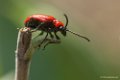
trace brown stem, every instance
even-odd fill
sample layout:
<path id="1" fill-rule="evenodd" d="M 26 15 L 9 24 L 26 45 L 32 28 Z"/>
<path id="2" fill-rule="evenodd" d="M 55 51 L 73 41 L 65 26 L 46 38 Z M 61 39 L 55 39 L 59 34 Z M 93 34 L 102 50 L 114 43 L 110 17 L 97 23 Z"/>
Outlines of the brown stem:
<path id="1" fill-rule="evenodd" d="M 30 63 L 31 61 L 32 55 L 36 49 L 40 48 L 42 46 L 46 47 L 46 45 L 51 44 L 61 43 L 60 42 L 59 40 L 47 39 L 49 38 L 43 39 L 39 39 L 38 37 L 38 40 L 34 39 L 32 39 L 32 33 L 29 28 L 21 28 L 19 31 L 17 42 L 16 55 L 16 59 L 15 74 L 15 80 L 28 80 L 29 74 Z M 44 43 L 43 41 L 44 39 Z"/>
<path id="2" fill-rule="evenodd" d="M 16 59 L 16 73 L 15 80 L 28 80 L 29 73 L 30 61 L 27 61 L 27 62 L 23 60 Z"/>
<path id="3" fill-rule="evenodd" d="M 31 58 L 31 57 L 27 55 L 26 57 L 26 55 L 28 51 L 28 49 L 30 46 L 31 40 L 31 36 L 32 36 L 28 29 L 23 29 L 23 28 L 19 30 L 18 39 L 17 43 L 16 56 L 16 64 L 15 69 L 16 67 L 15 72 L 15 80 L 28 80 L 29 69 Z M 29 54 L 31 54 L 30 52 Z"/>

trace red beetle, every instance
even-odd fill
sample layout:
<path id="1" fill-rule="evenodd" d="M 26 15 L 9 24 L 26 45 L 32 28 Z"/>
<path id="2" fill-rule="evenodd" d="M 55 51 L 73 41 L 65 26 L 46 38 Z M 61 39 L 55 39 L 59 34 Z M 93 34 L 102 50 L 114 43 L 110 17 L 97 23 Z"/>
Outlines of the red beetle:
<path id="1" fill-rule="evenodd" d="M 64 25 L 63 23 L 52 16 L 46 15 L 34 14 L 36 15 L 32 15 L 26 18 L 25 23 L 24 21 L 25 27 L 31 28 L 29 29 L 41 30 L 41 36 L 45 31 L 47 33 L 45 39 L 46 39 L 49 33 L 52 39 L 54 36 L 55 34 L 56 39 L 60 39 L 58 35 L 57 36 L 56 32 L 60 31 L 58 32 L 62 32 L 60 33 L 64 36 L 66 36 L 66 31 L 70 32 L 74 34 L 87 40 L 88 41 L 90 41 L 88 38 L 75 33 L 67 29 L 68 22 L 68 18 L 66 14 L 64 14 L 64 15 L 66 19 L 66 24 Z M 54 35 L 52 34 L 53 32 L 54 34 Z"/>

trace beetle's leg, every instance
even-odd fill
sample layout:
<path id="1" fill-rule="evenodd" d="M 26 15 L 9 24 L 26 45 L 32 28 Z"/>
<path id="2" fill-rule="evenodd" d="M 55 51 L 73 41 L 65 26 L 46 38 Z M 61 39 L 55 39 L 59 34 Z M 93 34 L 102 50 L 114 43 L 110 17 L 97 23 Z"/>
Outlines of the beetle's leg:
<path id="1" fill-rule="evenodd" d="M 32 29 L 31 32 L 35 32 L 39 29 L 41 29 L 39 28 L 45 24 L 43 21 L 42 23 L 41 23 L 37 26 L 36 27 L 33 31 Z"/>
<path id="2" fill-rule="evenodd" d="M 36 36 L 32 39 L 35 39 L 44 34 L 44 31 L 40 31 L 42 32 L 40 33 Z"/>
<path id="3" fill-rule="evenodd" d="M 57 40 L 60 40 L 60 38 L 56 33 L 55 31 L 54 33 Z"/>
<path id="4" fill-rule="evenodd" d="M 48 31 L 45 37 L 41 43 L 39 44 L 39 48 L 41 44 L 47 39 L 48 33 Z"/>
<path id="5" fill-rule="evenodd" d="M 42 32 L 37 36 L 42 35 L 44 34 L 44 31 L 40 31 Z"/>
<path id="6" fill-rule="evenodd" d="M 53 40 L 53 39 L 49 41 L 44 45 L 43 50 L 45 50 L 46 46 L 48 46 L 50 44 L 58 44 L 62 41 L 58 40 Z"/>
<path id="7" fill-rule="evenodd" d="M 52 33 L 50 31 L 49 33 L 51 38 L 53 39 L 54 37 Z"/>
<path id="8" fill-rule="evenodd" d="M 42 22 L 36 27 L 38 29 L 46 23 Z"/>

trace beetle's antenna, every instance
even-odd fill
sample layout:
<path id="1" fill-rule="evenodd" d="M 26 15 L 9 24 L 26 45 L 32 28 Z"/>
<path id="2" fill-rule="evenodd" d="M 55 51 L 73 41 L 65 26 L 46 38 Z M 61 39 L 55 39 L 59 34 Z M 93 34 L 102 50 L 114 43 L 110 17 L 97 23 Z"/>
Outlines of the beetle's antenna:
<path id="1" fill-rule="evenodd" d="M 90 39 L 84 36 L 83 36 L 71 31 L 71 30 L 66 29 L 66 31 L 67 31 L 79 37 L 83 38 L 89 42 L 90 40 Z"/>
<path id="2" fill-rule="evenodd" d="M 68 18 L 66 14 L 64 12 L 64 14 L 66 21 L 65 28 L 67 28 L 68 22 Z"/>

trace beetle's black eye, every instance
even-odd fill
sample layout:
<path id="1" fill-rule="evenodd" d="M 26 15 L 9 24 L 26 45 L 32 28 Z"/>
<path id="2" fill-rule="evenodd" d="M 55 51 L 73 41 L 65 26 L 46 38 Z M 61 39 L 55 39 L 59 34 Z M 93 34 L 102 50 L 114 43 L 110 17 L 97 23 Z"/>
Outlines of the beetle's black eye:
<path id="1" fill-rule="evenodd" d="M 59 29 L 61 31 L 63 31 L 67 29 L 63 26 L 60 26 Z"/>

